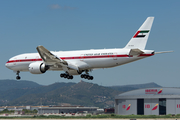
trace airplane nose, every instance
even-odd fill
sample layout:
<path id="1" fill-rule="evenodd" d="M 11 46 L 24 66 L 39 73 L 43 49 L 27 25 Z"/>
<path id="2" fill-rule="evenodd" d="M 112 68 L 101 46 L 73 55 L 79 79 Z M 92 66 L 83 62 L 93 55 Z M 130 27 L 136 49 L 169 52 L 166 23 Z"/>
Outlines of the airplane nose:
<path id="1" fill-rule="evenodd" d="M 10 61 L 6 62 L 5 66 L 10 69 L 9 63 L 8 62 Z"/>

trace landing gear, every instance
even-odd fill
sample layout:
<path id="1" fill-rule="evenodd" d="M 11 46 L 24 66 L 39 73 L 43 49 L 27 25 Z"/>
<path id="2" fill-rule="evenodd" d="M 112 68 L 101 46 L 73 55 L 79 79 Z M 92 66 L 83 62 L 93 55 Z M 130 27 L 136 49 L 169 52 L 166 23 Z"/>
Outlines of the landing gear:
<path id="1" fill-rule="evenodd" d="M 81 78 L 88 79 L 89 80 L 93 80 L 93 76 L 91 76 L 89 75 L 89 71 L 92 71 L 90 70 L 85 70 L 85 73 L 87 74 L 81 74 Z"/>
<path id="2" fill-rule="evenodd" d="M 82 74 L 81 77 L 82 78 L 90 80 L 93 80 L 93 76 L 91 76 L 87 74 Z"/>
<path id="3" fill-rule="evenodd" d="M 85 70 L 81 71 L 82 72 L 80 73 L 78 73 L 82 75 L 81 76 L 81 78 L 88 79 L 89 80 L 93 80 L 94 77 L 89 75 L 89 71 L 92 71 L 90 70 L 86 70 L 84 71 Z M 62 78 L 73 79 L 73 76 L 71 74 L 70 76 L 68 72 L 67 72 L 65 73 L 60 74 L 61 79 Z M 84 74 L 81 74 L 81 73 L 84 72 L 86 73 Z"/>
<path id="4" fill-rule="evenodd" d="M 70 75 L 63 73 L 64 74 L 60 74 L 61 79 L 62 78 L 73 79 L 73 77 L 74 76 Z"/>
<path id="5" fill-rule="evenodd" d="M 16 76 L 17 74 L 16 79 L 19 80 L 22 78 L 19 76 L 20 71 L 17 71 Z"/>

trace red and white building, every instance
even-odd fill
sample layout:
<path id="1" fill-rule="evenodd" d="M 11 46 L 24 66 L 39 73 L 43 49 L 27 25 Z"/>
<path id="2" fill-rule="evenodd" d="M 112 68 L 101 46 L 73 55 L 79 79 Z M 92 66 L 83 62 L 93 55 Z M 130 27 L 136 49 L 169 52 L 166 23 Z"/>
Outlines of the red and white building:
<path id="1" fill-rule="evenodd" d="M 115 99 L 115 112 L 116 114 L 125 115 L 132 115 L 130 114 L 139 115 L 159 115 L 176 114 L 180 114 L 180 88 L 144 88 L 146 89 L 141 89 L 125 92 L 116 96 Z"/>

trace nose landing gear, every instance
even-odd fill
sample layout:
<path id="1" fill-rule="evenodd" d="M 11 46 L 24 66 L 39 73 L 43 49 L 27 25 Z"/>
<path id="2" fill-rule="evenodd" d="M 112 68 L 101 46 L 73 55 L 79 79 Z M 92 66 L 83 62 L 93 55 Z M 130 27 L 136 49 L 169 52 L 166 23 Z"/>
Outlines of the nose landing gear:
<path id="1" fill-rule="evenodd" d="M 20 71 L 17 71 L 16 76 L 17 74 L 16 79 L 19 80 L 22 78 L 19 76 Z"/>

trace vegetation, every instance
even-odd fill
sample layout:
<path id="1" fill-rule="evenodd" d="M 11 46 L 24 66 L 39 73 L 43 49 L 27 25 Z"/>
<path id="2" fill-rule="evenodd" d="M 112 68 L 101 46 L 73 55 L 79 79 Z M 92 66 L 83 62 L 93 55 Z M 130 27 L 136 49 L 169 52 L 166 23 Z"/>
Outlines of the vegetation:
<path id="1" fill-rule="evenodd" d="M 113 107 L 114 105 L 114 100 L 115 96 L 119 94 L 123 91 L 131 90 L 144 87 L 146 86 L 157 87 L 158 85 L 154 83 L 136 85 L 107 87 L 101 86 L 94 84 L 82 81 L 78 83 L 55 83 L 51 85 L 45 86 L 40 85 L 36 83 L 29 81 L 4 80 L 0 80 L 0 106 L 24 106 L 29 105 L 33 106 L 33 105 L 37 106 L 42 105 L 72 105 L 91 106 L 89 107 L 94 106 L 102 108 Z"/>
<path id="2" fill-rule="evenodd" d="M 7 109 L 2 110 L 4 111 L 0 111 L 0 114 L 6 114 L 4 113 L 9 114 L 14 113 L 14 110 L 10 110 L 10 111 Z"/>
<path id="3" fill-rule="evenodd" d="M 23 109 L 22 111 L 26 114 L 37 114 L 38 112 L 36 109 L 32 110 Z"/>
<path id="4" fill-rule="evenodd" d="M 117 95 L 121 93 L 120 91 L 114 90 L 108 87 L 98 86 L 100 85 L 84 82 L 82 81 L 78 83 L 57 83 L 47 86 L 43 86 L 35 88 L 27 89 L 13 89 L 3 92 L 3 94 L 0 94 L 0 105 L 4 105 L 9 106 L 14 105 L 18 106 L 25 105 L 61 105 L 66 104 L 73 105 L 92 106 L 103 107 L 101 108 L 108 107 L 112 107 L 114 104 L 114 99 L 115 95 Z M 2 99 L 7 99 L 5 100 L 1 102 Z"/>
<path id="5" fill-rule="evenodd" d="M 22 112 L 24 112 L 26 114 L 37 114 L 38 112 L 36 109 L 32 110 L 23 109 Z M 11 114 L 15 112 L 15 110 L 11 110 L 5 109 L 2 111 L 0 111 L 0 114 Z"/>
<path id="6" fill-rule="evenodd" d="M 5 91 L 13 89 L 17 89 L 18 88 L 23 89 L 34 88 L 42 86 L 34 82 L 30 81 L 20 80 L 21 81 L 13 80 L 0 80 L 0 91 Z"/>

